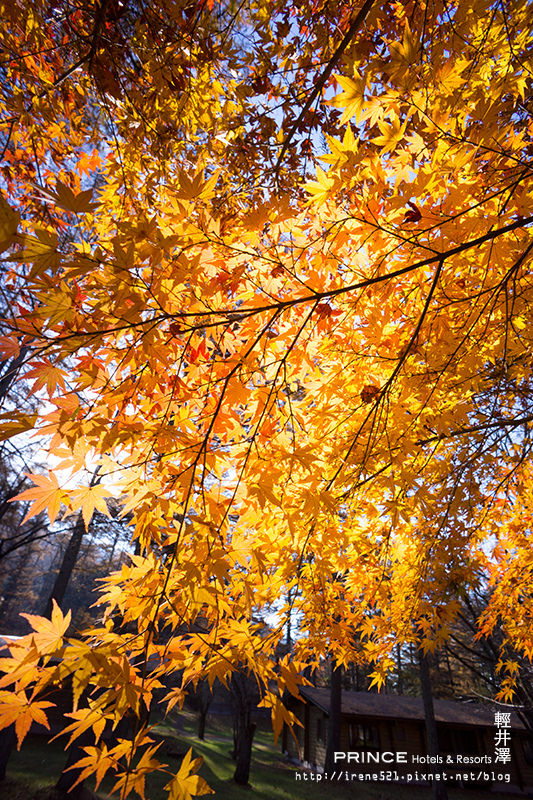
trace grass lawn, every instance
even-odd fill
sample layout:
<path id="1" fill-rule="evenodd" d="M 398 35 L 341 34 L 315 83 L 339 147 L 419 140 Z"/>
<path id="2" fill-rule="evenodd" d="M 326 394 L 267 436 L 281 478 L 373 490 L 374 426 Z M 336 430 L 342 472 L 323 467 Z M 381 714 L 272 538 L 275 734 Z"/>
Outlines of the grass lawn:
<path id="1" fill-rule="evenodd" d="M 194 734 L 195 724 L 194 714 L 184 712 L 180 714 L 181 730 L 179 735 L 171 721 L 162 722 L 156 730 L 166 738 L 168 745 L 161 745 L 159 758 L 174 772 L 178 770 L 182 754 L 192 747 L 195 756 L 204 757 L 200 773 L 215 791 L 215 800 L 352 800 L 431 800 L 430 788 L 389 784 L 347 783 L 329 783 L 295 779 L 296 772 L 303 773 L 295 765 L 285 763 L 279 748 L 274 745 L 272 733 L 266 730 L 258 730 L 255 735 L 249 787 L 238 787 L 232 780 L 234 765 L 229 755 L 233 743 L 229 720 L 221 718 L 211 720 L 207 728 L 205 741 L 198 740 Z M 25 743 L 21 751 L 13 754 L 8 769 L 8 783 L 0 788 L 0 796 L 14 800 L 44 800 L 65 763 L 66 755 L 59 742 L 47 743 L 43 737 L 31 737 Z M 449 800 L 509 800 L 509 796 L 464 789 L 449 789 Z M 147 781 L 146 800 L 163 800 L 166 794 L 162 789 L 169 776 L 155 776 Z M 103 783 L 97 796 L 105 799 L 112 783 Z"/>

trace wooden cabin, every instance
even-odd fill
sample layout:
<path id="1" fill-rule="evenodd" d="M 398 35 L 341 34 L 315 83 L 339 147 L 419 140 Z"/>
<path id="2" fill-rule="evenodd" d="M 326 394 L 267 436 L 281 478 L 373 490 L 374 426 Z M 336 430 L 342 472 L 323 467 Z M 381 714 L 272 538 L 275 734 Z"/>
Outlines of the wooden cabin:
<path id="1" fill-rule="evenodd" d="M 424 711 L 422 698 L 349 691 L 342 694 L 341 740 L 339 752 L 352 753 L 351 761 L 341 757 L 338 762 L 339 769 L 377 773 L 395 770 L 401 774 L 418 772 L 420 779 L 411 782 L 423 783 L 428 770 Z M 533 737 L 515 711 L 511 712 L 504 743 L 509 745 L 510 763 L 494 762 L 498 755 L 496 741 L 498 728 L 495 724 L 495 713 L 510 711 L 503 706 L 435 699 L 434 706 L 442 764 L 430 768 L 451 771 L 475 772 L 479 779 L 463 783 L 506 791 L 516 790 L 530 793 L 533 789 Z M 301 691 L 302 701 L 292 697 L 286 703 L 303 725 L 294 729 L 296 740 L 286 728 L 283 734 L 283 750 L 290 759 L 312 769 L 322 771 L 326 752 L 329 710 L 329 688 L 304 687 Z M 406 763 L 398 764 L 388 762 L 379 763 L 384 754 L 406 753 Z M 448 786 L 461 786 L 458 773 Z M 358 757 L 357 753 L 372 754 Z M 363 763 L 354 763 L 359 758 Z"/>

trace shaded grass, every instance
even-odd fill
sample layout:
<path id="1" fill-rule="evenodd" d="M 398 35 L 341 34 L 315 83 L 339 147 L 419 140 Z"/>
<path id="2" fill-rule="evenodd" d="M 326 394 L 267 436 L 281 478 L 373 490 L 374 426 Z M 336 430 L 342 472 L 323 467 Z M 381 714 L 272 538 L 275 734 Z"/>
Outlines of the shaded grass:
<path id="1" fill-rule="evenodd" d="M 60 742 L 47 742 L 46 736 L 31 736 L 26 739 L 20 751 L 13 752 L 8 765 L 7 774 L 9 780 L 27 785 L 33 791 L 48 789 L 55 784 L 65 764 L 67 756 Z M 5 791 L 5 796 L 11 799 L 14 795 Z M 24 797 L 28 798 L 28 794 Z"/>

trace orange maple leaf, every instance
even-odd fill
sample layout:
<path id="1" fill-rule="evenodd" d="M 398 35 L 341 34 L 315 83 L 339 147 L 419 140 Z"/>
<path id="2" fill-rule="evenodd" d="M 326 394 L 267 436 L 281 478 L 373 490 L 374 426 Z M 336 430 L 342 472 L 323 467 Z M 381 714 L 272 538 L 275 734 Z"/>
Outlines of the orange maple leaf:
<path id="1" fill-rule="evenodd" d="M 87 529 L 95 509 L 107 516 L 110 517 L 105 498 L 111 495 L 110 491 L 105 488 L 101 483 L 96 485 L 87 487 L 81 487 L 75 490 L 71 496 L 72 510 L 74 511 L 81 508 L 86 529 Z"/>
<path id="2" fill-rule="evenodd" d="M 30 394 L 34 393 L 46 385 L 49 395 L 53 394 L 57 386 L 63 389 L 65 388 L 64 376 L 68 373 L 50 363 L 47 359 L 38 363 L 24 375 L 24 379 L 35 377 L 36 381 L 32 386 Z"/>
<path id="3" fill-rule="evenodd" d="M 54 651 L 61 647 L 63 643 L 63 638 L 70 624 L 71 618 L 71 613 L 69 610 L 65 617 L 54 598 L 51 620 L 41 616 L 27 614 L 25 613 L 21 614 L 29 623 L 36 633 L 32 637 L 36 647 L 41 653 Z"/>
<path id="4" fill-rule="evenodd" d="M 19 751 L 21 745 L 33 722 L 35 722 L 49 728 L 48 721 L 43 709 L 54 706 L 53 703 L 45 701 L 30 702 L 27 697 L 24 691 L 18 693 L 5 691 L 0 693 L 0 729 L 6 728 L 15 722 L 15 728 Z"/>
<path id="5" fill-rule="evenodd" d="M 47 510 L 50 522 L 53 523 L 59 512 L 60 506 L 64 496 L 64 491 L 60 488 L 56 477 L 53 473 L 49 472 L 49 477 L 38 474 L 25 473 L 36 485 L 35 487 L 25 490 L 10 500 L 9 502 L 13 502 L 19 500 L 33 500 L 33 503 L 21 523 L 23 523 L 32 517 L 37 515 L 42 511 Z"/>
<path id="6" fill-rule="evenodd" d="M 88 175 L 92 172 L 100 168 L 101 164 L 101 158 L 96 149 L 93 149 L 92 153 L 82 152 L 78 162 L 78 169 L 81 175 L 86 174 Z"/>

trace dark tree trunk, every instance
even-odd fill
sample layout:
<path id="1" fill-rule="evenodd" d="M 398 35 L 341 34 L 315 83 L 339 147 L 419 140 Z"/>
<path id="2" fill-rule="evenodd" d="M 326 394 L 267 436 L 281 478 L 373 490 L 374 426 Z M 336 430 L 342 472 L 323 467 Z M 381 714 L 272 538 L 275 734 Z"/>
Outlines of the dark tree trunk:
<path id="1" fill-rule="evenodd" d="M 234 673 L 231 680 L 231 684 L 234 736 L 234 751 L 233 756 L 236 762 L 235 772 L 233 778 L 238 785 L 247 785 L 249 781 L 253 738 L 256 730 L 256 724 L 251 721 L 252 708 L 257 705 L 257 690 L 251 679 L 241 673 Z"/>
<path id="2" fill-rule="evenodd" d="M 207 681 L 201 681 L 197 687 L 196 695 L 198 703 L 199 712 L 198 725 L 198 739 L 205 740 L 205 731 L 207 716 L 213 697 L 212 692 Z"/>
<path id="3" fill-rule="evenodd" d="M 77 761 L 86 756 L 86 752 L 82 748 L 91 744 L 94 742 L 94 738 L 90 732 L 84 732 L 69 749 L 67 760 L 64 769 L 55 786 L 56 793 L 68 800 L 85 800 L 85 798 L 93 796 L 83 787 L 83 781 L 73 788 L 72 788 L 79 775 L 79 770 L 75 769 L 70 769 Z"/>
<path id="4" fill-rule="evenodd" d="M 403 693 L 403 669 L 402 660 L 401 647 L 399 643 L 396 647 L 397 663 L 397 682 L 396 687 L 398 695 Z"/>
<path id="5" fill-rule="evenodd" d="M 256 724 L 241 718 L 237 724 L 235 740 L 236 744 L 236 766 L 234 774 L 234 780 L 239 785 L 247 785 L 249 781 L 253 739 L 256 728 Z"/>
<path id="6" fill-rule="evenodd" d="M 53 609 L 53 601 L 55 600 L 60 607 L 62 604 L 66 590 L 76 563 L 85 531 L 85 526 L 81 511 L 77 519 L 65 552 L 49 598 L 46 607 L 44 614 L 45 617 L 50 617 Z"/>
<path id="7" fill-rule="evenodd" d="M 16 741 L 15 726 L 13 724 L 6 728 L 0 731 L 0 781 L 5 780 L 7 766 L 11 753 L 15 747 Z"/>
<path id="8" fill-rule="evenodd" d="M 424 709 L 426 734 L 428 754 L 433 757 L 437 757 L 439 753 L 438 735 L 434 712 L 433 696 L 431 682 L 429 664 L 429 657 L 420 651 L 419 655 L 420 677 Z M 432 781 L 433 800 L 448 800 L 446 787 L 439 781 Z"/>
<path id="9" fill-rule="evenodd" d="M 198 737 L 201 741 L 205 739 L 205 731 L 207 715 L 207 709 L 200 708 L 198 722 Z"/>
<path id="10" fill-rule="evenodd" d="M 342 679 L 343 671 L 342 666 L 335 667 L 332 662 L 331 669 L 330 702 L 325 762 L 324 766 L 325 772 L 333 773 L 335 769 L 334 753 L 340 750 L 341 716 L 342 696 Z"/>
<path id="11" fill-rule="evenodd" d="M 52 612 L 54 599 L 60 607 L 61 607 L 72 573 L 76 564 L 81 545 L 85 531 L 85 525 L 83 517 L 81 510 L 77 518 L 75 525 L 62 560 L 62 562 L 51 593 L 48 600 L 44 616 L 49 617 Z M 100 470 L 100 466 L 98 466 L 93 473 L 90 483 L 91 488 L 95 486 L 99 481 L 98 474 Z"/>
<path id="12" fill-rule="evenodd" d="M 17 377 L 19 370 L 23 363 L 26 356 L 29 352 L 29 348 L 25 346 L 22 346 L 17 356 L 12 358 L 11 362 L 4 362 L 5 366 L 0 377 L 0 399 L 5 398 L 8 394 L 11 387 Z"/>
<path id="13" fill-rule="evenodd" d="M 11 615 L 11 606 L 17 590 L 17 584 L 26 565 L 27 560 L 32 554 L 32 543 L 30 543 L 27 549 L 23 548 L 15 564 L 10 572 L 7 580 L 4 586 L 0 603 L 0 623 L 5 631 L 6 623 Z"/>
<path id="14" fill-rule="evenodd" d="M 292 647 L 292 607 L 293 595 L 290 589 L 288 591 L 287 600 L 288 610 L 287 614 L 286 635 L 286 643 L 289 649 Z"/>

